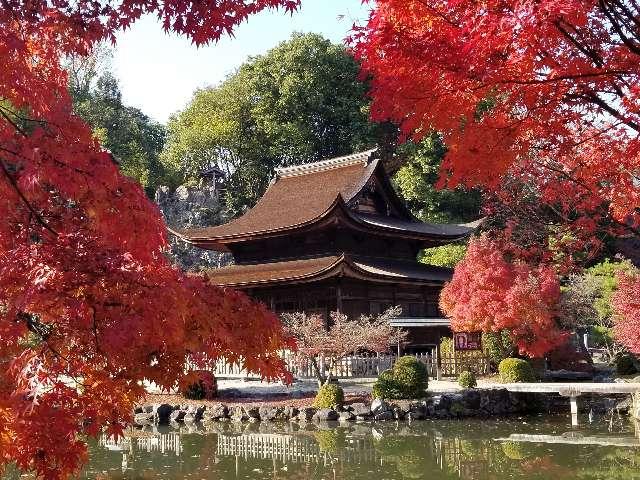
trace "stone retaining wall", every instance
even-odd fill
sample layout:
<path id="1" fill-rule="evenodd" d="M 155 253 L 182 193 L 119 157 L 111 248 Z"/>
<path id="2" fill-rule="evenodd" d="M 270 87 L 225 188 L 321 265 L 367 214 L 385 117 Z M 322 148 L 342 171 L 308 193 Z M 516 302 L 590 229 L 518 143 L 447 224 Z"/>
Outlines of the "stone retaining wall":
<path id="1" fill-rule="evenodd" d="M 470 417 L 488 418 L 531 413 L 547 410 L 549 405 L 549 395 L 536 393 L 510 392 L 505 389 L 473 389 L 459 392 L 434 395 L 423 400 L 390 402 L 375 400 L 371 403 L 356 403 L 329 409 L 317 409 L 309 407 L 278 406 L 232 405 L 220 403 L 206 406 L 157 404 L 143 406 L 136 409 L 134 421 L 137 426 L 219 421 L 253 422 L 264 421 L 292 421 L 304 423 L 318 421 L 337 421 L 346 422 L 361 421 L 416 420 L 428 418 L 451 419 Z"/>

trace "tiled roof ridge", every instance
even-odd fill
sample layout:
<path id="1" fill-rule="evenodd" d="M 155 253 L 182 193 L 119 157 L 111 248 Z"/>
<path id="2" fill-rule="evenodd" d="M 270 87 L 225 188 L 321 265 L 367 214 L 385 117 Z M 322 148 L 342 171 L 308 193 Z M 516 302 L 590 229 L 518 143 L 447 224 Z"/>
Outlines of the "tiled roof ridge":
<path id="1" fill-rule="evenodd" d="M 368 150 L 347 155 L 323 160 L 316 162 L 275 169 L 277 178 L 284 178 L 320 172 L 362 163 L 366 163 L 370 160 L 371 155 L 378 149 L 374 148 Z"/>

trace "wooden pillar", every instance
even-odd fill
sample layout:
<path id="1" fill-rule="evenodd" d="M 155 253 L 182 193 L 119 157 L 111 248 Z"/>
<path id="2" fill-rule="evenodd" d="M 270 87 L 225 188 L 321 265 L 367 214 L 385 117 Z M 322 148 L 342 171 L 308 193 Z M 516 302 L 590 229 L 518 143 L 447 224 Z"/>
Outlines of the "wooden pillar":
<path id="1" fill-rule="evenodd" d="M 336 285 L 336 299 L 337 311 L 341 313 L 342 313 L 343 309 L 342 298 L 342 282 L 341 278 L 338 278 Z"/>

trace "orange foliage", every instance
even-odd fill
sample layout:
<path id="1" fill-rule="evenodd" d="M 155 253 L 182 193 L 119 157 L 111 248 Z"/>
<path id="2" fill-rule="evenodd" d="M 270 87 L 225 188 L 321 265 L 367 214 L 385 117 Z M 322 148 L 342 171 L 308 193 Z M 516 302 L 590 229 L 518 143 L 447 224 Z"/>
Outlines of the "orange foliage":
<path id="1" fill-rule="evenodd" d="M 639 227 L 640 191 L 637 186 L 640 163 L 640 97 L 639 76 L 640 33 L 636 27 L 640 16 L 637 4 L 590 0 L 543 0 L 535 2 L 519 0 L 458 1 L 378 0 L 365 27 L 357 28 L 352 39 L 357 57 L 362 61 L 364 73 L 372 76 L 373 119 L 397 121 L 405 137 L 421 138 L 433 128 L 443 133 L 449 150 L 443 164 L 442 184 L 484 185 L 496 189 L 515 164 L 532 172 L 532 183 L 539 185 L 544 200 L 572 211 L 604 204 L 614 219 Z M 549 184 L 546 180 L 550 177 L 559 177 Z"/>
<path id="2" fill-rule="evenodd" d="M 120 174 L 116 164 L 94 139 L 88 126 L 72 113 L 66 74 L 59 64 L 63 55 L 87 53 L 98 40 L 114 38 L 114 33 L 149 11 L 157 13 L 166 29 L 186 34 L 198 44 L 219 38 L 252 14 L 269 7 L 295 8 L 298 2 L 286 0 L 195 2 L 168 0 L 160 3 L 137 0 L 53 2 L 46 0 L 7 0 L 0 11 L 0 251 L 0 469 L 11 461 L 43 478 L 63 478 L 79 470 L 87 454 L 81 435 L 97 435 L 103 427 L 110 434 L 119 435 L 130 420 L 133 406 L 143 393 L 143 379 L 168 388 L 180 383 L 187 358 L 197 367 L 222 356 L 268 378 L 290 379 L 277 350 L 291 345 L 277 318 L 262 305 L 250 301 L 245 295 L 211 286 L 205 277 L 183 275 L 165 259 L 165 228 L 155 205 L 146 198 L 141 187 Z"/>
<path id="3" fill-rule="evenodd" d="M 560 295 L 559 281 L 554 271 L 546 266 L 534 267 L 520 261 L 512 263 L 505 261 L 501 247 L 484 236 L 470 241 L 467 254 L 461 263 L 457 265 L 452 280 L 443 288 L 440 299 L 440 306 L 444 313 L 452 319 L 452 329 L 456 331 L 474 331 L 499 332 L 506 329 L 522 354 L 526 354 L 537 357 L 560 345 L 565 341 L 565 337 L 556 324 L 555 311 Z"/>

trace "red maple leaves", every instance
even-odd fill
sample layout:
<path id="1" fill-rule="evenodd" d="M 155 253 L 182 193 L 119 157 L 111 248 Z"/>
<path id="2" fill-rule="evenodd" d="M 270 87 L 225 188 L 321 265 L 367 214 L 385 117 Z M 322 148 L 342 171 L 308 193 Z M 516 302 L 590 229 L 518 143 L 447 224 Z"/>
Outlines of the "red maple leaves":
<path id="1" fill-rule="evenodd" d="M 356 30 L 353 40 L 355 53 L 363 63 L 364 73 L 372 75 L 373 118 L 397 121 L 406 137 L 421 138 L 434 128 L 443 133 L 449 150 L 443 166 L 445 184 L 483 185 L 495 188 L 515 164 L 527 164 L 542 168 L 546 175 L 561 174 L 574 189 L 560 197 L 551 189 L 545 189 L 545 200 L 579 208 L 582 202 L 606 204 L 615 220 L 639 224 L 636 209 L 640 203 L 638 183 L 640 116 L 640 91 L 638 87 L 640 36 L 630 25 L 637 23 L 638 9 L 607 1 L 546 0 L 534 3 L 520 0 L 478 2 L 440 0 L 435 2 L 383 0 L 377 2 L 366 26 Z"/>
<path id="2" fill-rule="evenodd" d="M 523 348 L 538 355 L 551 340 L 550 332 L 556 333 L 547 311 L 552 295 L 542 298 L 530 289 L 551 282 L 547 265 L 563 273 L 597 255 L 606 235 L 639 235 L 640 222 L 640 62 L 640 35 L 637 28 L 640 10 L 637 4 L 611 1 L 545 0 L 456 1 L 378 0 L 365 26 L 356 29 L 352 38 L 354 52 L 363 64 L 363 74 L 371 78 L 372 115 L 375 120 L 390 120 L 400 125 L 404 138 L 420 139 L 434 129 L 442 133 L 448 148 L 439 182 L 444 186 L 481 186 L 499 200 L 507 213 L 521 215 L 493 228 L 501 254 L 490 249 L 491 261 L 478 257 L 467 258 L 452 281 L 465 296 L 455 299 L 453 286 L 446 290 L 443 306 L 454 316 L 454 325 L 467 328 L 483 326 L 492 330 L 497 323 L 511 326 Z M 515 316 L 522 315 L 524 331 L 519 332 Z M 487 298 L 495 308 L 481 305 Z M 514 182 L 525 188 L 512 190 Z M 536 310 L 536 295 L 542 310 Z M 537 345 L 532 336 L 541 335 Z M 513 295 L 514 304 L 505 301 Z"/>
<path id="3" fill-rule="evenodd" d="M 96 41 L 109 37 L 146 12 L 156 12 L 165 22 L 165 26 L 190 36 L 197 44 L 216 39 L 255 12 L 272 7 L 295 8 L 296 1 L 161 2 L 121 1 L 115 6 L 110 2 L 61 2 L 8 0 L 0 11 L 0 194 L 0 412 L 0 469 L 10 461 L 45 478 L 62 478 L 78 470 L 87 454 L 81 435 L 96 435 L 104 426 L 109 434 L 119 434 L 130 419 L 133 405 L 143 394 L 143 379 L 168 388 L 181 381 L 187 359 L 196 367 L 221 357 L 243 363 L 247 369 L 269 378 L 289 379 L 277 350 L 291 345 L 275 315 L 240 293 L 215 288 L 203 277 L 185 275 L 170 265 L 164 255 L 166 231 L 156 206 L 145 197 L 142 187 L 121 175 L 111 156 L 100 148 L 88 126 L 72 113 L 66 75 L 59 62 L 66 53 L 85 53 Z"/>
<path id="4" fill-rule="evenodd" d="M 452 319 L 452 329 L 459 331 L 488 331 L 499 332 L 506 329 L 522 354 L 527 354 L 535 357 L 544 355 L 548 351 L 564 342 L 565 338 L 556 325 L 555 319 L 557 303 L 560 295 L 560 287 L 557 275 L 552 269 L 542 266 L 534 268 L 523 262 L 510 263 L 505 260 L 501 247 L 484 236 L 470 241 L 467 254 L 462 262 L 456 267 L 452 281 L 445 286 L 441 294 L 440 305 L 444 313 Z"/>
<path id="5" fill-rule="evenodd" d="M 640 356 L 640 274 L 637 270 L 634 274 L 622 273 L 618 273 L 618 288 L 613 297 L 613 305 L 615 313 L 615 332 L 616 338 L 632 352 Z"/>

